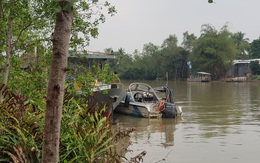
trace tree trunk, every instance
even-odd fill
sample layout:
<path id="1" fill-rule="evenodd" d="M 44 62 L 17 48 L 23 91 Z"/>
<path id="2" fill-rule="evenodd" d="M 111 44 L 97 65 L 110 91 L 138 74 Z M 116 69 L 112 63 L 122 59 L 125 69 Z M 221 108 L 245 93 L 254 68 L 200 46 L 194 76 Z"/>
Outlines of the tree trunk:
<path id="1" fill-rule="evenodd" d="M 48 83 L 47 98 L 46 103 L 45 122 L 43 139 L 42 160 L 43 163 L 59 163 L 59 154 L 60 132 L 61 120 L 64 90 L 67 66 L 69 45 L 73 15 L 72 7 L 68 12 L 63 10 L 56 14 L 56 23 L 52 41 L 53 43 L 53 53 L 49 79 Z M 60 1 L 59 4 L 62 9 L 69 2 L 65 1 Z"/>
<path id="2" fill-rule="evenodd" d="M 4 84 L 6 84 L 7 86 L 8 79 L 10 68 L 11 51 L 12 47 L 11 49 L 12 33 L 12 26 L 13 22 L 11 21 L 13 21 L 11 15 L 10 15 L 8 19 L 7 33 L 6 42 L 6 64 L 4 74 Z"/>
<path id="3" fill-rule="evenodd" d="M 3 82 L 6 86 L 8 82 L 8 79 L 10 68 L 11 50 L 12 48 L 11 46 L 12 38 L 12 34 L 13 20 L 10 12 L 8 19 L 7 29 L 6 36 L 6 60 L 4 72 L 4 78 Z M 3 95 L 2 97 L 2 93 L 0 93 L 0 101 L 2 101 Z"/>

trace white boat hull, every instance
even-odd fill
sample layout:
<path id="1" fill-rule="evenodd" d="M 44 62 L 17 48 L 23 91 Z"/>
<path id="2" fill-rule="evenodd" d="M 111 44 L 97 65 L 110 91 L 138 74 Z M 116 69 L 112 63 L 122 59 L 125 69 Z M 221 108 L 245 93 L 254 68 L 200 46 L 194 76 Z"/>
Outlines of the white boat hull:
<path id="1" fill-rule="evenodd" d="M 122 103 L 115 109 L 116 112 L 125 114 L 139 117 L 150 118 L 154 118 L 161 117 L 161 115 L 159 111 L 157 109 L 158 105 L 155 103 L 144 104 L 136 102 L 130 102 L 128 106 L 127 105 L 126 107 L 124 102 L 120 102 Z"/>

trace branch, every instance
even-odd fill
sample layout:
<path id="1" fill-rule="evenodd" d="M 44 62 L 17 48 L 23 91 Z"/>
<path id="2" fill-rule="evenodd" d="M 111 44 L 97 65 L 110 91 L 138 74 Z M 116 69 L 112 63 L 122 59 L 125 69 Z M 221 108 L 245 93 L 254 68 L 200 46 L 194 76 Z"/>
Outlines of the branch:
<path id="1" fill-rule="evenodd" d="M 167 155 L 162 159 L 154 163 L 158 163 L 162 161 L 166 161 L 165 160 L 169 155 L 172 151 L 173 150 L 169 151 Z"/>
<path id="2" fill-rule="evenodd" d="M 33 24 L 31 21 L 28 25 L 21 29 L 16 40 L 13 44 L 12 49 L 13 51 L 13 49 L 16 45 L 20 38 L 23 32 Z"/>

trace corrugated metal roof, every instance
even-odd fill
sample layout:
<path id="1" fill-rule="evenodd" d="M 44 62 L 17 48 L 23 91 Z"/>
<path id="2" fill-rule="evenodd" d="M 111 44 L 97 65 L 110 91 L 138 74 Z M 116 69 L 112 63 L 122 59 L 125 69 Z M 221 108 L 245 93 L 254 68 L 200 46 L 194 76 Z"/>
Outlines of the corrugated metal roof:
<path id="1" fill-rule="evenodd" d="M 256 61 L 260 62 L 260 59 L 250 59 L 246 60 L 234 60 L 233 62 L 234 66 L 236 64 L 248 64 L 252 61 Z"/>
<path id="2" fill-rule="evenodd" d="M 107 53 L 96 52 L 94 53 L 69 53 L 69 57 L 79 57 L 79 58 L 81 57 L 91 59 L 115 59 L 116 57 L 117 56 Z"/>
<path id="3" fill-rule="evenodd" d="M 210 73 L 204 72 L 197 72 L 198 74 L 205 75 L 212 75 Z"/>

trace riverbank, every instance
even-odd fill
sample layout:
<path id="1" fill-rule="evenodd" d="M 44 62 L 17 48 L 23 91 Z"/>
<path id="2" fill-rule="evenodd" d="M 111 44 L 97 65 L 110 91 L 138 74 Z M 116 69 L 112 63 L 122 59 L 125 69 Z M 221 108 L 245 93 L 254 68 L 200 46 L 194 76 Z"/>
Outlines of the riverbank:
<path id="1" fill-rule="evenodd" d="M 220 79 L 220 81 L 227 82 L 260 82 L 260 75 L 249 75 L 251 76 L 247 76 L 233 77 L 228 77 Z"/>

